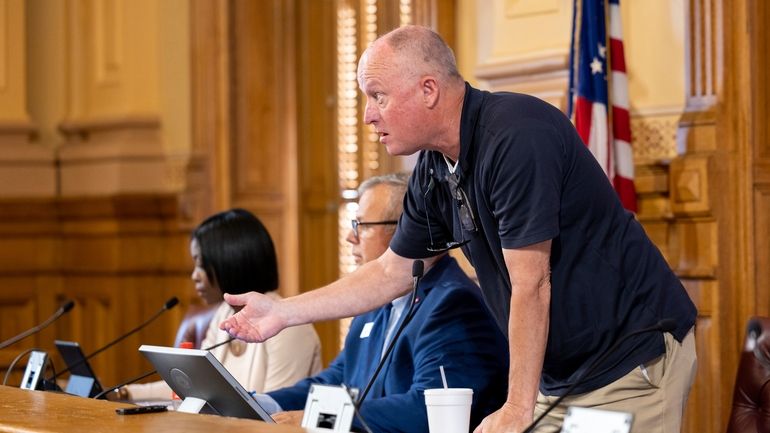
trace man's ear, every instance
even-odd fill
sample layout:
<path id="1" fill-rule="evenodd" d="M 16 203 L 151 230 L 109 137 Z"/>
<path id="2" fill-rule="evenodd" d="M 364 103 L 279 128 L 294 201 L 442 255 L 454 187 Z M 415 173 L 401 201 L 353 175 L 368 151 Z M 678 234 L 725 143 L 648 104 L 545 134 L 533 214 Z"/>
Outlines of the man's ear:
<path id="1" fill-rule="evenodd" d="M 429 75 L 425 76 L 421 79 L 421 89 L 423 94 L 423 98 L 425 105 L 429 108 L 434 108 L 438 102 L 439 98 L 439 86 L 437 81 L 435 77 Z"/>

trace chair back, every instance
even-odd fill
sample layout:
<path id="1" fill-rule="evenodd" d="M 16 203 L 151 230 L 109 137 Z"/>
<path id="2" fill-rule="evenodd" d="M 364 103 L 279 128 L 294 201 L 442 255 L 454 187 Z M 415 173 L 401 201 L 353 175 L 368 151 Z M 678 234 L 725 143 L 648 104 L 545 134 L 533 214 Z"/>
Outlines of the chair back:
<path id="1" fill-rule="evenodd" d="M 770 317 L 752 317 L 748 322 L 745 341 L 737 372 L 735 385 L 733 394 L 732 409 L 726 433 L 770 433 L 770 385 L 770 341 Z"/>

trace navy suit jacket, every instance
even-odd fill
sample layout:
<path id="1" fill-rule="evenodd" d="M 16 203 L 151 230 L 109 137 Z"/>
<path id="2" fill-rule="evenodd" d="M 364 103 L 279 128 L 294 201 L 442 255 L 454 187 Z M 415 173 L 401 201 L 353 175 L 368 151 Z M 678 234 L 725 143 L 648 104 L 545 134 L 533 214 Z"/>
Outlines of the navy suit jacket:
<path id="1" fill-rule="evenodd" d="M 487 415 L 501 407 L 506 397 L 508 381 L 508 346 L 507 341 L 485 307 L 478 286 L 469 279 L 452 257 L 445 256 L 427 273 L 418 286 L 414 316 L 404 329 L 361 407 L 361 415 L 374 432 L 428 432 L 428 427 L 423 390 L 443 387 L 439 367 L 443 365 L 449 387 L 472 388 L 474 392 L 470 426 L 471 430 Z M 342 383 L 363 391 L 380 358 L 384 335 L 373 328 L 370 335 L 362 338 L 362 330 L 367 323 L 372 322 L 382 308 L 358 316 L 352 321 L 343 350 L 327 369 L 315 376 L 301 381 L 293 386 L 267 393 L 286 410 L 299 410 L 304 408 L 310 386 L 314 383 L 338 385 Z M 399 320 L 404 318 L 408 309 L 407 304 Z M 358 420 L 354 418 L 354 427 L 360 427 Z"/>

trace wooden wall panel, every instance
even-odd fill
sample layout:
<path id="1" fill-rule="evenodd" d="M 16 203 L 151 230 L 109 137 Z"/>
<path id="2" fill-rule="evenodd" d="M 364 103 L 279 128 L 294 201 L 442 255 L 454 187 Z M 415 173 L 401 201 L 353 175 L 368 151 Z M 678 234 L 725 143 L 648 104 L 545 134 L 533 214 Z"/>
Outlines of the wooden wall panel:
<path id="1" fill-rule="evenodd" d="M 709 173 L 714 171 L 709 169 L 710 155 L 693 154 L 686 157 L 673 160 L 671 168 L 671 204 L 673 212 L 690 216 L 702 216 L 709 215 L 711 210 Z M 694 143 L 694 147 L 705 142 L 714 140 L 699 140 Z M 700 132 L 701 128 L 691 128 L 690 131 L 695 130 Z"/>
<path id="2" fill-rule="evenodd" d="M 747 51 L 747 33 L 742 30 L 750 3 L 719 0 L 687 0 L 685 4 L 686 106 L 676 133 L 679 154 L 669 164 L 651 165 L 645 160 L 641 168 L 637 164 L 640 207 L 639 218 L 684 284 L 698 309 L 696 340 L 698 356 L 698 373 L 688 403 L 683 432 L 724 432 L 730 409 L 733 383 L 746 320 L 753 314 L 763 311 L 760 304 L 769 300 L 756 267 L 765 255 L 752 245 L 767 228 L 770 221 L 762 216 L 766 209 L 760 209 L 765 195 L 759 187 L 751 194 L 752 174 L 761 170 L 751 169 L 753 157 L 761 152 L 752 152 L 747 117 L 753 107 L 766 105 L 767 98 L 750 86 L 748 59 L 754 59 L 757 53 Z"/>
<path id="3" fill-rule="evenodd" d="M 1 278 L 0 284 L 3 288 L 2 294 L 0 294 L 0 327 L 3 331 L 2 335 L 3 340 L 19 334 L 36 325 L 35 320 L 38 307 L 34 292 L 23 290 L 24 285 L 20 283 L 19 279 L 7 278 Z M 7 366 L 16 355 L 17 350 L 21 348 L 25 348 L 34 347 L 27 341 L 22 341 L 12 349 L 0 350 L 0 364 Z M 47 314 L 52 314 L 52 311 Z"/>
<path id="4" fill-rule="evenodd" d="M 299 292 L 305 292 L 332 282 L 338 277 L 339 255 L 337 232 L 340 187 L 337 181 L 337 108 L 336 104 L 337 52 L 337 2 L 333 0 L 319 0 L 311 2 L 298 2 L 296 13 L 296 30 L 297 56 L 296 63 L 297 151 L 299 202 L 298 228 Z M 314 324 L 322 342 L 323 359 L 328 364 L 339 352 L 339 320 Z"/>
<path id="5" fill-rule="evenodd" d="M 767 259 L 767 253 L 758 248 L 762 233 L 768 232 L 769 221 L 763 216 L 763 188 L 755 174 L 763 163 L 757 148 L 766 139 L 761 128 L 748 121 L 767 105 L 768 95 L 759 82 L 764 82 L 756 65 L 766 61 L 768 54 L 756 50 L 766 46 L 767 32 L 746 24 L 755 19 L 767 18 L 767 6 L 745 1 L 707 0 L 687 0 L 686 5 L 686 111 L 681 120 L 678 135 L 682 153 L 671 165 L 672 210 L 674 214 L 676 261 L 676 270 L 684 280 L 699 309 L 697 338 L 699 362 L 698 381 L 691 395 L 685 432 L 724 432 L 730 412 L 733 384 L 746 323 L 750 316 L 768 311 L 762 304 L 767 300 L 767 287 L 760 277 L 761 261 Z"/>
<path id="6" fill-rule="evenodd" d="M 251 210 L 264 222 L 274 240 L 278 254 L 281 290 L 282 295 L 292 295 L 320 286 L 336 277 L 336 185 L 334 103 L 335 41 L 335 1 L 302 2 L 286 1 L 255 2 L 235 0 L 215 3 L 195 0 L 192 8 L 193 66 L 195 147 L 203 155 L 208 175 L 204 188 L 213 193 L 208 199 L 211 212 L 237 206 Z M 328 362 L 335 355 L 338 345 L 335 331 L 327 340 L 323 326 L 337 327 L 335 323 L 318 326 L 324 348 L 324 359 Z"/>
<path id="7" fill-rule="evenodd" d="M 233 99 L 234 109 L 234 138 L 236 146 L 233 176 L 236 189 L 234 193 L 236 200 L 244 196 L 255 196 L 263 200 L 281 200 L 284 194 L 283 173 L 286 159 L 293 146 L 287 140 L 288 126 L 284 117 L 287 104 L 293 108 L 293 102 L 288 98 L 292 93 L 291 73 L 292 41 L 293 28 L 287 18 L 290 2 L 276 1 L 267 2 L 235 1 L 232 10 L 234 39 L 233 68 L 233 91 L 238 97 Z"/>
<path id="8" fill-rule="evenodd" d="M 671 257 L 673 270 L 682 278 L 714 278 L 717 274 L 719 243 L 717 233 L 717 224 L 711 219 L 681 219 L 674 224 L 676 244 L 670 247 L 674 252 Z"/>
<path id="9" fill-rule="evenodd" d="M 684 279 L 683 283 L 698 309 L 699 315 L 696 325 L 696 349 L 698 356 L 698 368 L 695 381 L 689 398 L 682 430 L 684 432 L 705 432 L 710 431 L 721 432 L 713 422 L 719 415 L 721 403 L 718 398 L 704 398 L 704 396 L 713 396 L 719 393 L 721 357 L 719 348 L 710 343 L 719 339 L 719 329 L 716 325 L 719 319 L 718 312 L 715 308 L 715 301 L 718 285 L 713 281 Z M 703 414 L 712 414 L 715 416 L 703 416 Z"/>
<path id="10" fill-rule="evenodd" d="M 222 181 L 231 183 L 230 206 L 247 208 L 263 219 L 274 240 L 278 256 L 282 295 L 299 294 L 297 159 L 295 83 L 295 2 L 279 0 L 260 2 L 234 0 L 229 3 L 230 73 L 228 85 L 233 98 L 229 113 L 232 141 L 230 145 L 231 170 Z"/>
<path id="11" fill-rule="evenodd" d="M 725 342 L 720 328 L 718 311 L 713 310 L 712 296 L 718 296 L 729 274 L 720 273 L 720 279 L 714 280 L 718 268 L 725 265 L 716 251 L 718 246 L 716 232 L 723 227 L 716 221 L 721 213 L 719 200 L 714 201 L 714 196 L 730 186 L 726 183 L 715 184 L 715 166 L 726 161 L 712 159 L 716 146 L 717 79 L 723 66 L 715 54 L 721 50 L 721 27 L 714 27 L 715 20 L 721 17 L 712 0 L 687 0 L 686 55 L 685 70 L 686 110 L 680 122 L 678 137 L 686 151 L 672 162 L 670 175 L 671 205 L 674 216 L 673 224 L 676 235 L 671 249 L 675 251 L 672 267 L 683 280 L 699 310 L 696 335 L 699 364 L 696 385 L 692 388 L 684 432 L 718 432 L 725 414 L 711 403 L 714 395 L 723 396 L 726 390 L 720 377 L 715 377 L 721 356 L 715 349 Z M 706 423 L 698 419 L 705 410 L 714 416 Z M 707 295 L 703 290 L 707 283 L 710 289 Z M 726 244 L 723 248 L 733 247 Z"/>
<path id="12" fill-rule="evenodd" d="M 770 52 L 770 34 L 767 30 L 766 23 L 770 22 L 770 4 L 766 2 L 751 2 L 749 15 L 750 29 L 752 33 L 750 44 L 751 48 L 751 93 L 756 98 L 751 105 L 751 140 L 753 159 L 750 168 L 753 174 L 754 224 L 752 239 L 753 274 L 756 282 L 756 314 L 770 316 L 770 256 L 767 241 L 770 237 Z"/>
<path id="13" fill-rule="evenodd" d="M 755 256 L 754 272 L 756 280 L 756 315 L 770 316 L 770 251 L 768 251 L 768 239 L 770 239 L 770 185 L 765 184 L 754 187 L 754 216 L 755 220 L 754 245 Z"/>
<path id="14" fill-rule="evenodd" d="M 25 349 L 39 346 L 52 356 L 57 370 L 61 371 L 64 367 L 53 346 L 53 339 L 78 341 L 87 355 L 134 328 L 160 310 L 165 301 L 175 295 L 181 300 L 180 305 L 164 314 L 142 331 L 92 359 L 93 366 L 103 385 L 112 386 L 151 368 L 136 350 L 140 344 L 171 344 L 185 309 L 192 302 L 198 302 L 189 278 L 191 267 L 188 246 L 191 223 L 181 213 L 177 196 L 143 196 L 33 201 L 16 200 L 0 202 L 0 256 L 14 258 L 0 266 L 0 342 L 45 320 L 67 299 L 73 299 L 76 305 L 68 314 L 38 334 L 0 351 L 0 369 L 4 371 L 15 356 Z M 17 371 L 10 383 L 17 386 L 21 374 Z M 19 366 L 23 369 L 26 362 L 24 358 Z"/>
<path id="15" fill-rule="evenodd" d="M 195 201 L 201 204 L 196 220 L 201 220 L 206 216 L 230 205 L 231 185 L 229 181 L 230 165 L 230 147 L 231 141 L 229 76 L 230 72 L 229 17 L 230 2 L 213 2 L 206 0 L 191 0 L 190 34 L 191 42 L 191 104 L 192 150 L 200 164 L 202 174 L 198 188 L 199 199 Z"/>

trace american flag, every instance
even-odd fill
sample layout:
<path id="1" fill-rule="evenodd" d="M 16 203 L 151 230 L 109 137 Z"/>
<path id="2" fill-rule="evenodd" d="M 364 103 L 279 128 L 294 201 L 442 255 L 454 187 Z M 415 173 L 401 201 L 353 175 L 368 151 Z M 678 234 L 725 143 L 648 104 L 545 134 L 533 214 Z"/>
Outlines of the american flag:
<path id="1" fill-rule="evenodd" d="M 637 208 L 635 187 L 633 182 L 634 174 L 633 152 L 631 144 L 631 138 L 627 82 L 622 36 L 619 0 L 574 0 L 572 46 L 570 56 L 570 81 L 568 113 L 573 116 L 578 132 L 611 181 L 625 208 L 635 212 Z M 611 74 L 607 74 L 609 62 Z"/>

